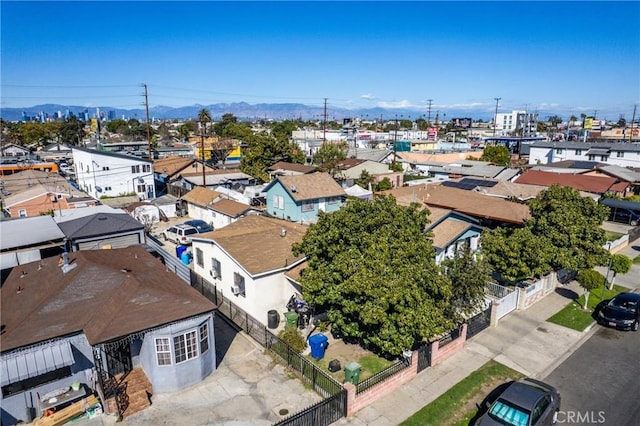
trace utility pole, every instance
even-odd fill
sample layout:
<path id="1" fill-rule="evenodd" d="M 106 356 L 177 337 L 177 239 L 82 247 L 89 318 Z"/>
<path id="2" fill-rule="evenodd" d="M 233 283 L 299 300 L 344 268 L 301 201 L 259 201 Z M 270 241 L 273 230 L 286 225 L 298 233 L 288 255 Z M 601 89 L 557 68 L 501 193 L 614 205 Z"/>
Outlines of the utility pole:
<path id="1" fill-rule="evenodd" d="M 501 99 L 501 97 L 497 97 L 493 99 L 496 101 L 496 102 L 494 118 L 494 129 L 493 134 L 494 138 L 496 136 L 497 122 L 497 114 L 499 102 Z"/>
<path id="2" fill-rule="evenodd" d="M 396 115 L 395 124 L 394 140 L 393 147 L 393 172 L 397 171 L 396 170 L 396 151 L 397 141 L 398 121 L 397 117 Z"/>
<path id="3" fill-rule="evenodd" d="M 629 142 L 633 142 L 633 122 L 636 121 L 636 107 L 637 109 L 638 105 L 633 105 L 633 115 L 631 118 L 631 135 L 629 135 Z M 625 129 L 627 127 L 626 123 L 625 125 Z"/>
<path id="4" fill-rule="evenodd" d="M 323 144 L 326 143 L 326 135 L 327 115 L 327 98 L 324 98 L 324 106 L 323 125 Z"/>
<path id="5" fill-rule="evenodd" d="M 149 158 L 153 163 L 153 157 L 151 145 L 150 129 L 149 112 L 148 97 L 148 93 L 147 84 L 143 83 L 144 91 L 145 104 L 146 114 L 146 124 L 147 134 L 148 152 Z"/>
<path id="6" fill-rule="evenodd" d="M 431 122 L 430 121 L 431 117 L 432 99 L 429 99 L 427 100 L 428 104 L 428 117 L 427 122 L 429 128 L 431 126 Z"/>

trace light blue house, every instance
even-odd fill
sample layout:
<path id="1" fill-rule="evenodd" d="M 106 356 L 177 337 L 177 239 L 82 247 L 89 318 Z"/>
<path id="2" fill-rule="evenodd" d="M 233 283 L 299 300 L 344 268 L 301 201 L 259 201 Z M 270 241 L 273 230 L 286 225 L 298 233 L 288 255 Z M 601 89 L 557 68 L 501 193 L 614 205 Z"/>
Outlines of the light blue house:
<path id="1" fill-rule="evenodd" d="M 347 194 L 339 184 L 327 173 L 318 172 L 316 173 L 286 176 L 278 176 L 265 187 L 267 206 L 267 213 L 272 216 L 295 222 L 312 223 L 316 221 L 319 211 L 330 212 L 339 210 L 346 200 Z"/>
<path id="2" fill-rule="evenodd" d="M 97 395 L 105 412 L 125 416 L 149 405 L 149 394 L 176 391 L 200 382 L 215 370 L 214 304 L 166 269 L 140 245 L 121 249 L 76 251 L 68 255 L 68 260 L 51 257 L 15 267 L 0 289 L 2 316 L 2 345 L 0 355 L 0 378 L 2 394 L 1 417 L 2 425 L 12 425 L 41 416 L 49 409 L 58 409 L 92 394 Z"/>
<path id="3" fill-rule="evenodd" d="M 483 229 L 478 220 L 472 217 L 456 211 L 429 206 L 430 214 L 428 218 L 430 222 L 427 226 L 426 230 L 432 232 L 433 246 L 436 252 L 436 263 L 439 263 L 446 259 L 455 257 L 459 249 L 465 246 L 469 247 L 472 251 L 476 251 L 479 246 L 479 240 Z"/>

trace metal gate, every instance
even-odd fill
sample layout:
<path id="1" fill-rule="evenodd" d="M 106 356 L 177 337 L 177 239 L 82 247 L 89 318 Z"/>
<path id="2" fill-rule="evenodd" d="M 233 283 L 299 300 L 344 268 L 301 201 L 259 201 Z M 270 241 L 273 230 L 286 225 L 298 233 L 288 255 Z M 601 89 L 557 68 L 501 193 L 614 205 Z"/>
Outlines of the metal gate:
<path id="1" fill-rule="evenodd" d="M 492 305 L 490 302 L 488 308 L 474 316 L 467 321 L 467 326 L 466 339 L 468 339 L 479 333 L 479 332 L 490 326 L 490 320 Z"/>
<path id="2" fill-rule="evenodd" d="M 418 353 L 418 366 L 417 371 L 418 373 L 429 367 L 431 362 L 431 345 L 427 344 L 417 349 Z"/>
<path id="3" fill-rule="evenodd" d="M 519 292 L 514 290 L 509 290 L 509 293 L 505 296 L 501 298 L 496 302 L 497 308 L 497 318 L 498 320 L 517 308 Z"/>

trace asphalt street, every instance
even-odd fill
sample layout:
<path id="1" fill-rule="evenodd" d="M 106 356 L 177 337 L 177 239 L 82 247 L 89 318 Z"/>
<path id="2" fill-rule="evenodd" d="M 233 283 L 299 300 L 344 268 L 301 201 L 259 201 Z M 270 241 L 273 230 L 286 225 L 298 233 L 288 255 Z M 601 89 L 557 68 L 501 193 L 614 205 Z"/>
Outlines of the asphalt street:
<path id="1" fill-rule="evenodd" d="M 561 408 L 558 418 L 558 424 L 595 425 L 640 426 L 640 405 L 639 401 L 640 389 L 640 332 L 625 332 L 594 325 L 599 328 L 582 346 L 543 380 L 559 388 L 561 396 Z"/>

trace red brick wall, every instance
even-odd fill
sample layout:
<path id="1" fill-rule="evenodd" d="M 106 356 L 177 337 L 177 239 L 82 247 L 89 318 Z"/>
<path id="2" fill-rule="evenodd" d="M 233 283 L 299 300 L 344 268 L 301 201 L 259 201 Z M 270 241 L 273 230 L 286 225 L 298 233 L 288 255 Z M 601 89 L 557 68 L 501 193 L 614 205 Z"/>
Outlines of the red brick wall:
<path id="1" fill-rule="evenodd" d="M 432 366 L 436 365 L 449 357 L 459 350 L 463 348 L 466 341 L 466 337 L 467 323 L 463 324 L 461 329 L 460 336 L 455 340 L 449 343 L 445 346 L 441 348 L 439 346 L 439 342 L 437 341 L 432 343 L 431 352 L 431 364 Z"/>

